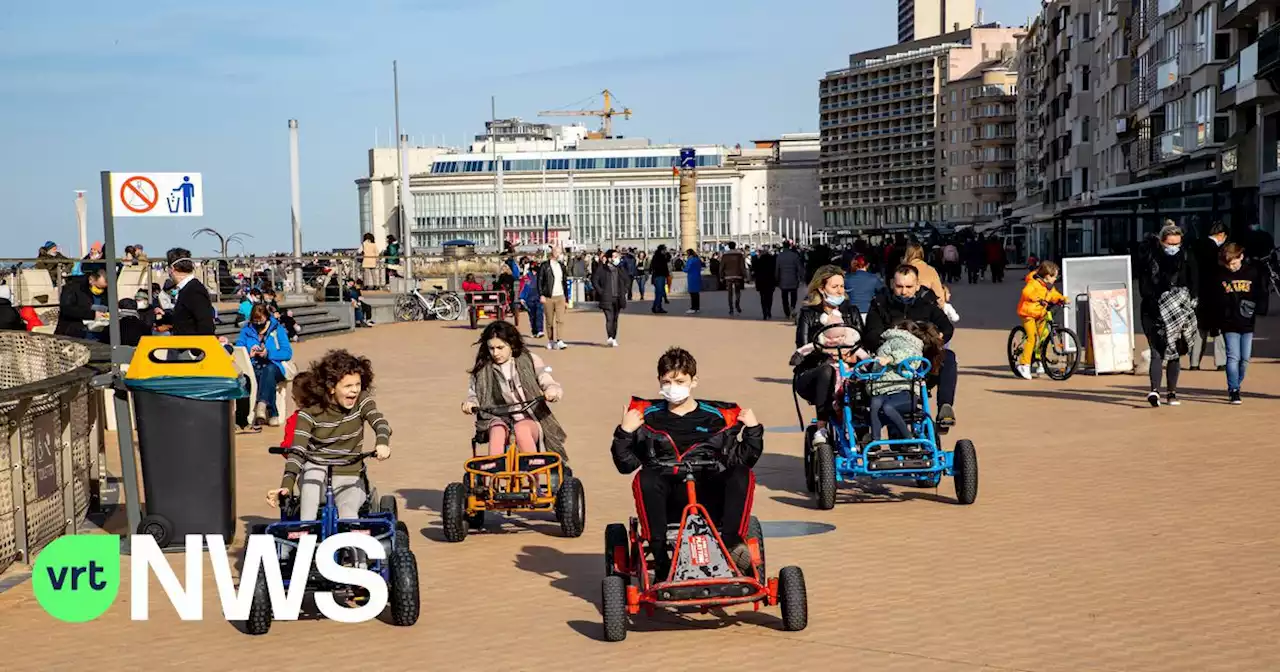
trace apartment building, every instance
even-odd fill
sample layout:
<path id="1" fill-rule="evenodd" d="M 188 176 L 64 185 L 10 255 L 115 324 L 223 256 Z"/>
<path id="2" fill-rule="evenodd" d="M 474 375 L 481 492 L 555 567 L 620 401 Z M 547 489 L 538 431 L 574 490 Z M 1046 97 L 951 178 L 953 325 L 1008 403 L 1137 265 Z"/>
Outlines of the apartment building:
<path id="1" fill-rule="evenodd" d="M 976 0 L 898 0 L 898 43 L 904 43 L 933 37 L 952 31 L 970 27 L 975 22 Z"/>
<path id="2" fill-rule="evenodd" d="M 819 83 L 821 153 L 819 163 L 820 194 L 825 228 L 847 230 L 908 225 L 941 221 L 936 129 L 939 123 L 937 96 L 952 77 L 970 73 L 978 64 L 1013 52 L 1021 29 L 992 26 L 978 27 L 851 55 L 848 68 L 829 72 Z"/>
<path id="3" fill-rule="evenodd" d="M 1016 139 L 1017 79 L 1015 49 L 1008 49 L 999 60 L 986 61 L 943 86 L 939 97 L 938 156 L 942 221 L 951 226 L 982 226 L 1000 223 L 1016 198 Z"/>
<path id="4" fill-rule="evenodd" d="M 1232 225 L 1234 238 L 1241 240 L 1249 247 L 1255 234 L 1244 235 L 1249 226 L 1255 223 L 1272 238 L 1280 229 L 1280 97 L 1280 0 L 1228 0 L 1217 6 L 1216 44 L 1232 54 L 1219 67 L 1219 86 L 1216 100 L 1215 133 L 1220 125 L 1228 125 L 1231 133 L 1223 144 L 1218 166 L 1219 177 L 1230 189 L 1226 221 Z M 1262 245 L 1254 245 L 1251 254 L 1260 251 Z"/>

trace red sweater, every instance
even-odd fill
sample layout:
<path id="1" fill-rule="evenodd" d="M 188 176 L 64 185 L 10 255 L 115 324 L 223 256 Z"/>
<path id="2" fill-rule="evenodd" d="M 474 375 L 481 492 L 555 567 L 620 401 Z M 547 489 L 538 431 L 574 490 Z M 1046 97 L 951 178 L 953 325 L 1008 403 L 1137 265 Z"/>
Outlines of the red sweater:
<path id="1" fill-rule="evenodd" d="M 484 287 L 481 283 L 475 282 L 470 282 L 464 281 L 462 284 L 462 288 L 464 292 L 480 292 L 484 291 Z"/>

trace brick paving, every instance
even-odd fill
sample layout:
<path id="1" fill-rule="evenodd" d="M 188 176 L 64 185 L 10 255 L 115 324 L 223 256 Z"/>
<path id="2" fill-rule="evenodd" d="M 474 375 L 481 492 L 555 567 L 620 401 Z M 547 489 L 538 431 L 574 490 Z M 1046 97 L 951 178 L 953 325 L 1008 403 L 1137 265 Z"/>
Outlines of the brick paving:
<path id="1" fill-rule="evenodd" d="M 653 316 L 641 305 L 622 318 L 619 350 L 582 345 L 545 355 L 567 392 L 556 412 L 570 435 L 569 450 L 588 493 L 588 530 L 581 539 L 562 539 L 552 518 L 516 519 L 458 544 L 442 543 L 438 510 L 444 485 L 458 478 L 472 428 L 458 411 L 475 334 L 456 323 L 390 325 L 299 345 L 299 360 L 342 346 L 371 356 L 377 372 L 377 399 L 395 428 L 393 460 L 370 467 L 380 491 L 399 494 L 423 578 L 423 618 L 408 630 L 377 622 L 349 626 L 321 621 L 278 623 L 266 637 L 246 637 L 220 618 L 207 568 L 205 622 L 180 623 L 152 580 L 152 622 L 129 622 L 127 584 L 109 614 L 88 625 L 61 625 L 43 614 L 26 583 L 0 595 L 0 641 L 6 670 L 117 669 L 314 669 L 352 662 L 376 669 L 535 670 L 572 662 L 582 669 L 685 669 L 747 663 L 757 670 L 784 669 L 801 661 L 827 669 L 931 670 L 1280 670 L 1280 642 L 1271 631 L 1280 620 L 1280 543 L 1274 531 L 1280 491 L 1262 481 L 1278 443 L 1270 436 L 1280 407 L 1280 347 L 1274 337 L 1257 342 L 1243 407 L 1225 405 L 1223 373 L 1183 372 L 1181 408 L 1149 409 L 1143 400 L 1144 378 L 1079 375 L 1065 383 L 1014 380 L 1002 358 L 1018 285 L 955 287 L 962 322 L 954 342 L 962 367 L 957 437 L 974 439 L 981 461 L 981 490 L 975 506 L 956 507 L 949 478 L 936 491 L 894 487 L 846 494 L 832 512 L 813 509 L 804 487 L 787 359 L 793 333 L 787 324 L 760 322 L 755 292 L 746 292 L 747 318 L 723 317 L 724 294 L 704 294 L 704 315 L 686 318 L 677 299 L 671 315 Z M 754 409 L 768 429 L 754 510 L 770 529 L 783 520 L 825 523 L 836 529 L 821 535 L 769 538 L 769 564 L 803 566 L 810 591 L 810 627 L 802 633 L 781 632 L 777 608 L 735 617 L 641 618 L 624 644 L 603 644 L 597 608 L 604 524 L 626 519 L 632 509 L 627 477 L 616 474 L 607 453 L 609 437 L 629 394 L 653 394 L 655 357 L 671 343 L 690 348 L 700 360 L 700 397 L 733 399 Z M 264 454 L 279 431 L 238 441 L 238 507 L 247 524 L 271 513 L 260 498 L 279 478 L 280 458 Z M 570 342 L 603 340 L 602 316 L 586 311 L 570 315 Z M 1261 335 L 1276 334 L 1280 321 L 1269 319 Z"/>

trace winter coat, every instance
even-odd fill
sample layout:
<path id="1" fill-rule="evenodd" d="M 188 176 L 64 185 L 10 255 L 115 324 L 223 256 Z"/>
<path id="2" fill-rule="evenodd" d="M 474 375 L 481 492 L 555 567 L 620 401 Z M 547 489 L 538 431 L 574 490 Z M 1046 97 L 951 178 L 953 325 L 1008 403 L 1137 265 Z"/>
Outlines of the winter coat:
<path id="1" fill-rule="evenodd" d="M 797 289 L 806 284 L 804 262 L 796 251 L 786 247 L 776 257 L 776 270 L 777 286 L 784 290 Z"/>
<path id="2" fill-rule="evenodd" d="M 776 257 L 772 254 L 765 253 L 758 256 L 754 261 L 751 267 L 754 283 L 759 291 L 770 291 L 776 287 L 777 283 L 777 272 Z"/>
<path id="3" fill-rule="evenodd" d="M 724 253 L 721 257 L 720 261 L 719 278 L 727 280 L 741 280 L 747 278 L 747 264 L 746 255 L 740 250 L 735 249 Z"/>
<path id="4" fill-rule="evenodd" d="M 685 271 L 687 275 L 687 291 L 690 293 L 698 293 L 702 291 L 702 277 L 703 265 L 700 257 L 694 256 L 687 261 L 685 267 Z"/>
<path id="5" fill-rule="evenodd" d="M 880 275 L 864 270 L 846 273 L 844 283 L 848 300 L 856 306 L 860 312 L 865 314 L 870 308 L 871 303 L 877 293 L 886 287 Z"/>
<path id="6" fill-rule="evenodd" d="M 554 273 L 551 267 L 551 260 L 543 261 L 538 270 L 538 285 L 540 296 L 549 298 L 553 296 L 554 286 Z M 569 268 L 562 259 L 559 262 L 561 267 L 563 290 L 563 294 L 566 300 L 571 296 L 570 285 L 570 277 Z"/>
<path id="7" fill-rule="evenodd" d="M 90 287 L 88 276 L 73 276 L 68 278 L 62 289 L 59 300 L 59 314 L 55 334 L 75 338 L 85 338 L 87 333 L 84 322 L 96 319 L 94 305 L 103 303 L 106 299 L 105 295 L 94 295 Z"/>
<path id="8" fill-rule="evenodd" d="M 235 341 L 235 345 L 250 350 L 258 345 L 266 348 L 266 359 L 278 367 L 282 376 L 286 373 L 284 363 L 293 358 L 292 346 L 288 337 L 279 323 L 275 318 L 269 317 L 265 334 L 260 334 L 257 329 L 252 323 L 246 323 Z"/>
<path id="9" fill-rule="evenodd" d="M 698 404 L 707 410 L 720 414 L 725 423 L 724 429 L 710 436 L 707 440 L 687 450 L 685 454 L 697 449 L 704 449 L 715 454 L 726 467 L 754 467 L 763 452 L 763 425 L 743 428 L 739 420 L 741 407 L 730 402 L 698 400 Z M 642 467 L 652 467 L 656 461 L 675 461 L 683 456 L 669 436 L 643 425 L 634 432 L 625 432 L 620 426 L 615 429 L 611 450 L 614 463 L 620 474 L 628 474 Z M 644 414 L 666 408 L 666 400 L 645 400 L 633 397 L 630 408 Z"/>
<path id="10" fill-rule="evenodd" d="M 657 251 L 652 256 L 650 262 L 650 275 L 655 277 L 665 277 L 670 276 L 670 256 L 667 252 L 661 251 Z"/>
<path id="11" fill-rule="evenodd" d="M 873 395 L 882 396 L 911 390 L 912 382 L 899 373 L 898 366 L 910 358 L 923 356 L 923 341 L 905 330 L 893 328 L 886 331 L 882 334 L 880 345 L 876 351 L 876 357 L 888 357 L 892 359 L 891 363 L 885 366 L 880 378 L 871 385 L 870 390 Z"/>
<path id="12" fill-rule="evenodd" d="M 1027 318 L 1039 320 L 1043 319 L 1048 311 L 1048 306 L 1044 303 L 1058 303 L 1066 301 L 1066 297 L 1032 273 L 1027 277 L 1026 284 L 1022 290 L 1017 308 L 1017 315 L 1022 318 Z"/>
<path id="13" fill-rule="evenodd" d="M 795 341 L 797 349 L 812 342 L 814 336 L 823 326 L 822 317 L 825 312 L 824 307 L 820 304 L 815 306 L 804 306 L 797 314 Z M 864 330 L 863 316 L 857 308 L 847 300 L 838 308 L 844 324 L 861 332 Z"/>
<path id="14" fill-rule="evenodd" d="M 877 294 L 866 317 L 863 341 L 869 349 L 878 349 L 884 333 L 900 321 L 908 320 L 933 324 L 942 335 L 944 343 L 949 342 L 954 332 L 954 326 L 946 315 L 938 305 L 936 296 L 927 288 L 921 287 L 912 301 L 906 301 L 886 289 Z"/>
<path id="15" fill-rule="evenodd" d="M 626 307 L 627 291 L 632 278 L 621 267 L 610 264 L 602 264 L 595 271 L 591 279 L 593 288 L 597 296 L 598 302 L 602 308 L 609 306 Z"/>

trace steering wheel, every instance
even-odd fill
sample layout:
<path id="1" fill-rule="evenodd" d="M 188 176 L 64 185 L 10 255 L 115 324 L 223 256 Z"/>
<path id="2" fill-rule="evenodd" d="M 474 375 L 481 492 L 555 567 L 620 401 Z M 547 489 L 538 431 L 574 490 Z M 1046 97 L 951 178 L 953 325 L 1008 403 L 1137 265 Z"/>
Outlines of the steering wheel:
<path id="1" fill-rule="evenodd" d="M 857 329 L 848 325 L 842 321 L 832 324 L 824 325 L 815 332 L 811 338 L 811 344 L 816 348 L 823 350 L 833 350 L 837 351 L 846 350 L 852 350 L 861 347 L 861 344 L 849 345 L 823 345 L 821 341 L 822 335 L 828 331 L 839 328 L 842 329 L 851 329 L 857 332 Z"/>
<path id="2" fill-rule="evenodd" d="M 487 407 L 479 407 L 475 409 L 475 414 L 486 416 L 490 418 L 502 418 L 509 417 L 516 414 L 528 414 L 531 409 L 539 403 L 545 401 L 545 397 L 540 395 L 526 401 L 510 404 Z"/>

